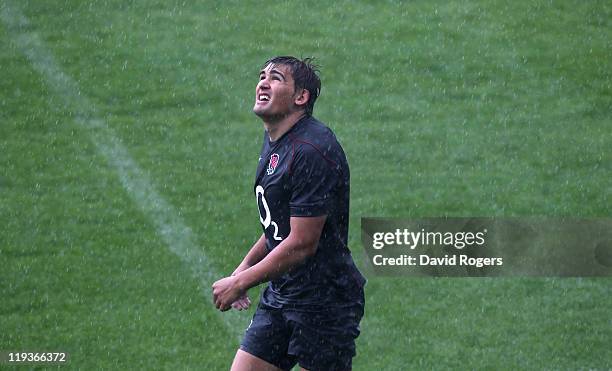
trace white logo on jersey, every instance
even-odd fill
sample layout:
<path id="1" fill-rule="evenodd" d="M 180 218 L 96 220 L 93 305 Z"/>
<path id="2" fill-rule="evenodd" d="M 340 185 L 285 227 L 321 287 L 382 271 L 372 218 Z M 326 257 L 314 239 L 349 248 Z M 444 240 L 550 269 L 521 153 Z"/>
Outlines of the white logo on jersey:
<path id="1" fill-rule="evenodd" d="M 260 221 L 266 230 L 269 226 L 273 226 L 274 228 L 273 238 L 276 240 L 281 241 L 283 238 L 278 236 L 278 226 L 275 222 L 271 220 L 271 214 L 266 200 L 264 194 L 264 189 L 260 184 L 256 188 L 256 196 L 257 198 Z M 261 214 L 261 208 L 259 208 L 259 195 L 261 195 L 261 199 L 262 203 L 265 213 L 265 218 Z"/>

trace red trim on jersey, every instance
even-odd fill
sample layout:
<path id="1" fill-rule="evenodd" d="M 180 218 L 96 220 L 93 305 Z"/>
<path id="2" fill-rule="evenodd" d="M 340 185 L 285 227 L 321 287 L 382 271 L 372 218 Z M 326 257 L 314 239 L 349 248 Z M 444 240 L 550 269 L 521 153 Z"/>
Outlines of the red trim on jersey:
<path id="1" fill-rule="evenodd" d="M 296 138 L 295 138 L 291 135 L 289 135 L 292 141 L 292 153 L 291 160 L 289 164 L 289 171 L 288 169 L 289 174 L 291 174 L 293 161 L 295 154 L 295 144 L 296 142 L 306 144 L 311 146 L 318 151 L 323 158 L 329 163 L 331 164 L 333 169 L 337 171 L 338 166 L 337 163 L 330 159 L 326 157 L 322 151 L 315 145 L 314 144 L 307 141 Z"/>

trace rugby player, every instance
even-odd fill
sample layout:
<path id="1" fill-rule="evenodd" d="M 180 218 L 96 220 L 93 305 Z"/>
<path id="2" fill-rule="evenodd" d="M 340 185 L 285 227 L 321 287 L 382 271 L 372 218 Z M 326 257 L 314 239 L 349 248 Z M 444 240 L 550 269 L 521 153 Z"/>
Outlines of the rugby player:
<path id="1" fill-rule="evenodd" d="M 345 154 L 332 131 L 311 115 L 321 86 L 317 68 L 308 57 L 304 60 L 282 56 L 267 60 L 260 71 L 253 111 L 262 121 L 265 129 L 254 187 L 263 233 L 231 275 L 212 284 L 214 305 L 223 312 L 231 308 L 246 309 L 251 304 L 246 291 L 262 282 L 270 282 L 262 292 L 259 304 L 233 361 L 231 370 L 288 370 L 297 364 L 304 370 L 350 370 L 355 353 L 355 340 L 360 333 L 359 325 L 365 306 L 364 289 L 365 279 L 356 267 L 347 244 L 349 219 L 349 169 Z"/>

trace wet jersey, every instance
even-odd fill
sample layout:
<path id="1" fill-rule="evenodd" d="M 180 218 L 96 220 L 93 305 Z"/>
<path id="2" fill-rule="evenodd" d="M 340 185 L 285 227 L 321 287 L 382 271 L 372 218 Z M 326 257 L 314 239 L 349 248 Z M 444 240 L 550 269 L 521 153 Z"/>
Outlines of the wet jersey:
<path id="1" fill-rule="evenodd" d="M 318 310 L 348 305 L 361 296 L 365 280 L 354 264 L 350 251 L 347 246 L 349 217 L 349 167 L 343 150 L 332 131 L 313 117 L 303 117 L 286 133 L 273 143 L 265 133 L 256 175 L 255 190 L 261 223 L 266 237 L 266 248 L 270 251 L 280 244 L 290 233 L 290 217 L 311 217 L 327 215 L 315 255 L 279 278 L 270 282 L 262 293 L 261 305 L 280 309 L 287 308 L 303 311 Z"/>

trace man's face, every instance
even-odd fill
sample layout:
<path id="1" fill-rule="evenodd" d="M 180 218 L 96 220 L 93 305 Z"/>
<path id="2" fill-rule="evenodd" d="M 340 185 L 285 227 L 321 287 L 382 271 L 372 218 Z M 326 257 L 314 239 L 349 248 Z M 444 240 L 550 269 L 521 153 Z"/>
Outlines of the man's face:
<path id="1" fill-rule="evenodd" d="M 295 85 L 289 66 L 268 64 L 265 68 L 260 71 L 259 81 L 256 87 L 256 98 L 253 110 L 255 114 L 263 119 L 268 118 L 272 119 L 277 118 L 281 118 L 295 111 L 300 108 L 295 103 L 296 98 Z"/>

